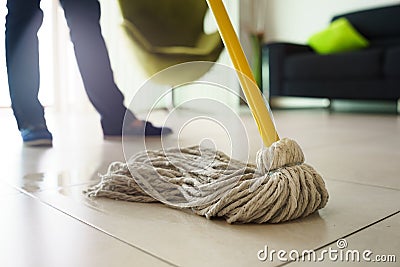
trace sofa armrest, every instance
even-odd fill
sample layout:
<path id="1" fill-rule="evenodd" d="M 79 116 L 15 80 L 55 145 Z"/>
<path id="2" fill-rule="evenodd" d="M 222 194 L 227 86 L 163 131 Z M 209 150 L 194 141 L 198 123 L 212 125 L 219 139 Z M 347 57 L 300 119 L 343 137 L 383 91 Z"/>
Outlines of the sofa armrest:
<path id="1" fill-rule="evenodd" d="M 268 43 L 262 46 L 262 56 L 263 68 L 267 68 L 262 71 L 263 75 L 262 76 L 263 92 L 266 92 L 269 85 L 269 92 L 271 96 L 283 95 L 283 91 L 284 65 L 285 58 L 289 56 L 301 53 L 314 53 L 311 47 L 307 45 L 298 44 L 281 42 L 277 42 L 273 43 Z"/>

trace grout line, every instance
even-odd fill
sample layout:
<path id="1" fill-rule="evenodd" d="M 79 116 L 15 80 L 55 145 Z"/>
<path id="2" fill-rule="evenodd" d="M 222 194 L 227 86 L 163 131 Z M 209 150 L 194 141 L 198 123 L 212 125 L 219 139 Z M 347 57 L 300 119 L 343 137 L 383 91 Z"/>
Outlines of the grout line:
<path id="1" fill-rule="evenodd" d="M 43 201 L 43 200 L 31 193 L 23 189 L 19 188 L 17 188 L 17 190 L 31 198 L 44 204 L 68 216 L 69 217 L 74 219 L 90 227 L 95 229 L 100 232 L 125 244 L 138 250 L 141 252 L 159 260 L 171 266 L 177 267 L 180 265 L 177 265 L 169 261 L 151 253 L 124 240 L 107 232 L 96 226 L 87 222 L 83 221 L 83 220 L 68 213 L 55 206 Z"/>
<path id="2" fill-rule="evenodd" d="M 333 244 L 339 239 L 343 239 L 348 238 L 348 237 L 358 233 L 370 227 L 386 220 L 396 215 L 400 214 L 400 210 L 397 211 L 382 218 L 378 220 L 360 228 L 350 233 L 340 237 L 333 241 L 324 245 L 320 246 L 315 249 L 313 249 L 313 251 L 317 251 L 322 249 L 323 248 Z M 298 262 L 301 260 L 302 256 L 300 256 L 300 257 L 295 260 L 297 261 L 288 261 L 288 262 L 277 265 L 276 267 L 279 267 L 288 265 L 292 263 Z"/>

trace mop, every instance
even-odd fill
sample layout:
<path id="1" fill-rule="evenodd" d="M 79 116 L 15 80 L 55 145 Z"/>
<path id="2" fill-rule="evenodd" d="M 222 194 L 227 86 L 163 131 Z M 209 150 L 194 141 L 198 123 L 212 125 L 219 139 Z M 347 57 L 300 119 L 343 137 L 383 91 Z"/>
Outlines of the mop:
<path id="1" fill-rule="evenodd" d="M 246 163 L 233 159 L 220 151 L 199 146 L 142 151 L 131 157 L 126 163 L 120 162 L 111 163 L 106 174 L 100 175 L 102 181 L 83 192 L 89 197 L 107 197 L 113 199 L 140 202 L 161 202 L 171 207 L 181 209 L 189 209 L 194 213 L 209 218 L 223 218 L 229 223 L 279 223 L 307 216 L 326 206 L 329 196 L 321 175 L 311 166 L 304 162 L 304 155 L 300 147 L 293 139 L 279 138 L 266 103 L 260 92 L 225 8 L 222 0 L 206 0 L 216 20 L 223 41 L 239 77 L 239 81 L 265 146 L 259 150 L 256 157 L 256 164 Z"/>

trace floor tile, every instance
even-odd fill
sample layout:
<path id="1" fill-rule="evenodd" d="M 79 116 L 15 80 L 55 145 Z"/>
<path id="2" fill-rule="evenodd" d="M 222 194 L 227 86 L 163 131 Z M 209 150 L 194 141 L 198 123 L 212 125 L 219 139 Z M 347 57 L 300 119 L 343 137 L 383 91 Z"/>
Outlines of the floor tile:
<path id="1" fill-rule="evenodd" d="M 8 167 L 3 173 L 2 180 L 9 184 L 28 192 L 34 192 L 49 189 L 54 189 L 58 187 L 63 186 L 86 183 L 93 180 L 93 177 L 97 178 L 97 172 L 106 171 L 101 167 L 110 164 L 102 161 L 102 152 L 103 146 L 99 146 L 99 148 L 91 150 L 93 154 L 76 153 L 76 151 L 71 151 L 67 154 L 66 150 L 55 148 L 44 149 L 42 148 L 21 148 L 19 156 L 15 159 L 4 160 Z"/>
<path id="2" fill-rule="evenodd" d="M 28 196 L 22 194 L 9 197 L 0 202 L 2 213 L 0 232 L 1 239 L 0 244 L 0 265 L 14 267 L 40 266 L 44 267 L 65 266 L 80 266 L 85 267 L 94 266 L 172 266 L 166 262 L 103 233 L 85 223 L 78 221 L 63 213 Z"/>
<path id="3" fill-rule="evenodd" d="M 84 198 L 81 192 L 86 187 L 82 186 L 76 186 L 55 191 L 46 191 L 40 192 L 36 195 L 43 201 L 108 233 L 140 248 L 182 266 L 253 266 L 259 264 L 270 266 L 277 265 L 277 263 L 260 262 L 257 257 L 257 252 L 266 245 L 277 250 L 282 249 L 316 249 L 332 242 L 337 239 L 360 229 L 388 215 L 400 210 L 400 206 L 396 200 L 400 198 L 400 191 L 335 181 L 326 181 L 331 197 L 328 205 L 318 213 L 303 219 L 287 223 L 275 225 L 268 224 L 262 225 L 230 225 L 223 221 L 211 220 L 183 211 L 173 209 L 157 204 L 151 204 L 131 203 L 106 199 L 96 199 L 92 200 Z"/>
<path id="4" fill-rule="evenodd" d="M 395 147 L 390 147 L 390 141 L 385 144 L 365 144 L 359 143 L 338 145 L 334 147 L 325 147 L 309 150 L 307 155 L 307 162 L 312 165 L 327 179 L 335 179 L 392 188 L 400 190 L 400 150 L 395 149 Z"/>
<path id="5" fill-rule="evenodd" d="M 328 246 L 322 248 L 316 251 L 317 259 L 315 262 L 308 261 L 308 257 L 302 260 L 288 264 L 289 267 L 312 266 L 393 266 L 398 266 L 400 259 L 400 215 L 399 213 L 381 221 L 373 225 L 354 234 L 339 240 Z M 325 257 L 321 257 L 323 251 L 331 251 L 335 250 L 338 252 L 335 252 L 330 255 L 326 253 Z"/>
<path id="6" fill-rule="evenodd" d="M 64 186 L 86 183 L 97 179 L 99 173 L 105 172 L 110 162 L 119 160 L 125 161 L 122 147 L 121 140 L 111 141 L 106 142 L 102 140 L 99 141 L 85 142 L 91 138 L 87 137 L 75 142 L 66 141 L 69 145 L 64 144 L 60 145 L 55 144 L 54 147 L 48 148 L 18 146 L 11 150 L 11 153 L 0 152 L 0 159 L 6 168 L 3 170 L 3 174 L 0 179 L 11 185 L 31 193 L 43 190 L 52 189 Z"/>
<path id="7" fill-rule="evenodd" d="M 283 137 L 287 137 L 295 139 L 300 144 L 303 149 L 309 149 L 317 147 L 330 147 L 340 145 L 345 145 L 355 143 L 361 143 L 366 145 L 370 143 L 378 143 L 388 137 L 394 137 L 400 135 L 400 118 L 395 115 L 388 115 L 333 113 L 322 110 L 296 110 L 286 111 L 276 110 L 274 115 L 278 132 Z M 398 141 L 396 147 L 400 146 Z"/>

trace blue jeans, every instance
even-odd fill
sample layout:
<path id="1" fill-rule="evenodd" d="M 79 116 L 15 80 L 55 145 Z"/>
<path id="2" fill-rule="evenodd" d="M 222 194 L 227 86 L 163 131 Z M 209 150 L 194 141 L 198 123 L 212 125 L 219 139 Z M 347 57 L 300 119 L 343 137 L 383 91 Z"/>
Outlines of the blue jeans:
<path id="1" fill-rule="evenodd" d="M 100 16 L 100 6 L 98 0 L 60 0 L 70 32 L 70 36 L 73 43 L 76 58 L 86 92 L 91 102 L 100 115 L 104 134 L 120 134 L 125 113 L 127 110 L 123 103 L 124 97 L 116 85 L 114 80 L 108 53 L 101 31 L 99 22 Z M 37 33 L 43 21 L 43 13 L 40 7 L 40 0 L 7 0 L 8 13 L 6 17 L 6 57 L 9 89 L 14 113 L 19 129 L 23 129 L 39 125 L 46 125 L 43 107 L 38 99 L 38 94 L 40 85 L 38 40 Z M 135 117 L 129 110 L 127 114 L 129 120 L 134 120 Z"/>

